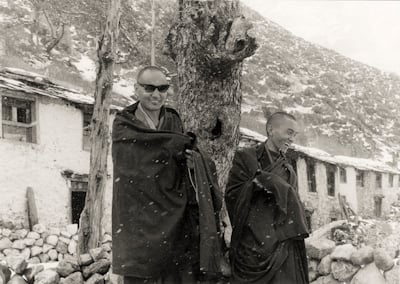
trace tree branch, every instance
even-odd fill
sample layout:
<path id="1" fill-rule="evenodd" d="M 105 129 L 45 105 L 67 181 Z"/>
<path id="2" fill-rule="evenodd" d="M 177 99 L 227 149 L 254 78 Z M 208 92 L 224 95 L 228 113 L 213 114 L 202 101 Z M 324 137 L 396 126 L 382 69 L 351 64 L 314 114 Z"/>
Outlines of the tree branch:
<path id="1" fill-rule="evenodd" d="M 61 31 L 58 37 L 46 48 L 46 51 L 49 55 L 50 53 L 58 44 L 61 40 L 64 35 L 65 28 L 64 27 L 64 23 L 62 23 L 61 26 Z"/>

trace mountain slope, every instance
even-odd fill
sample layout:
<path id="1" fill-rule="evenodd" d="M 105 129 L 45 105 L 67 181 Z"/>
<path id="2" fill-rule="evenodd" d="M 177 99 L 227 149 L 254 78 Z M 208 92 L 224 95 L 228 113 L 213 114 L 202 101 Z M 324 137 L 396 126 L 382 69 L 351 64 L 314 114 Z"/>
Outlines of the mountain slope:
<path id="1" fill-rule="evenodd" d="M 397 109 L 400 101 L 400 79 L 397 75 L 385 73 L 377 69 L 347 58 L 333 51 L 305 41 L 244 6 L 244 13 L 254 24 L 253 32 L 260 46 L 255 55 L 244 63 L 243 84 L 242 126 L 264 133 L 265 117 L 277 110 L 286 110 L 298 117 L 303 130 L 299 137 L 298 143 L 323 149 L 331 153 L 391 160 L 390 154 L 398 153 L 400 149 L 400 122 Z M 35 9 L 29 0 L 0 0 L 0 27 L 7 32 L 0 35 L 0 66 L 18 67 L 47 75 L 56 81 L 81 89 L 85 93 L 92 94 L 95 75 L 96 41 L 104 14 L 103 9 L 105 1 L 86 0 L 82 1 L 73 0 L 53 1 L 52 5 L 42 8 L 47 12 L 48 20 L 42 12 L 38 18 L 38 30 L 34 30 Z M 116 69 L 114 93 L 122 106 L 131 103 L 130 97 L 133 93 L 133 79 L 138 67 L 149 63 L 150 28 L 151 30 L 150 1 L 140 0 L 131 0 L 125 5 L 122 16 L 118 63 Z M 156 34 L 157 50 L 156 59 L 159 64 L 167 67 L 171 72 L 175 72 L 174 63 L 161 52 L 164 39 L 173 20 L 176 9 L 175 1 L 165 0 L 159 2 L 157 9 L 157 29 Z M 59 23 L 62 18 L 65 25 L 65 33 L 60 43 L 48 54 L 45 50 L 52 38 L 49 22 Z"/>

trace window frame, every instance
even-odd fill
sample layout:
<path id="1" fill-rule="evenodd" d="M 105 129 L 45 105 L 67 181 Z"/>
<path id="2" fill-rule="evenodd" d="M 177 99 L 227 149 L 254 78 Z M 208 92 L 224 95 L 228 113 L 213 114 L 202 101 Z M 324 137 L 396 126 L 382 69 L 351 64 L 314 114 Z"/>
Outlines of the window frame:
<path id="1" fill-rule="evenodd" d="M 19 93 L 15 93 L 9 90 L 1 89 L 0 90 L 0 139 L 17 142 L 27 143 L 32 144 L 38 144 L 39 141 L 38 136 L 38 101 L 35 97 L 29 96 L 25 94 Z M 30 118 L 31 122 L 27 123 L 19 122 L 14 120 L 3 120 L 3 98 L 5 97 L 10 98 L 22 101 L 26 101 L 30 102 Z M 3 129 L 4 125 L 10 126 L 27 129 L 31 128 L 32 132 L 30 142 L 28 139 L 28 135 L 25 136 L 26 141 L 15 140 L 17 139 L 12 139 L 4 137 L 5 132 Z M 15 115 L 17 110 L 18 112 L 18 108 L 13 108 L 13 112 Z"/>
<path id="2" fill-rule="evenodd" d="M 333 197 L 335 196 L 336 192 L 336 167 L 332 165 L 325 165 L 326 169 L 327 187 L 327 192 L 328 196 Z M 333 184 L 330 183 L 330 179 L 332 179 Z"/>
<path id="3" fill-rule="evenodd" d="M 340 183 L 347 184 L 347 171 L 345 167 L 339 167 L 339 173 Z M 344 172 L 344 176 L 343 174 Z"/>
<path id="4" fill-rule="evenodd" d="M 313 161 L 309 159 L 307 159 L 306 162 L 307 184 L 308 186 L 308 192 L 312 192 L 315 193 L 317 192 L 316 179 L 316 163 Z M 309 169 L 313 168 L 312 169 L 313 175 L 311 176 Z"/>
<path id="5" fill-rule="evenodd" d="M 376 172 L 375 175 L 375 184 L 376 188 L 382 188 L 382 183 L 383 177 L 382 173 L 378 172 Z"/>
<path id="6" fill-rule="evenodd" d="M 393 173 L 389 173 L 388 176 L 388 183 L 390 188 L 393 188 L 394 186 L 394 175 Z"/>
<path id="7" fill-rule="evenodd" d="M 365 171 L 361 170 L 356 170 L 356 186 L 361 187 L 365 187 Z M 362 176 L 361 183 L 359 183 L 359 177 L 358 179 L 359 175 L 361 178 Z"/>

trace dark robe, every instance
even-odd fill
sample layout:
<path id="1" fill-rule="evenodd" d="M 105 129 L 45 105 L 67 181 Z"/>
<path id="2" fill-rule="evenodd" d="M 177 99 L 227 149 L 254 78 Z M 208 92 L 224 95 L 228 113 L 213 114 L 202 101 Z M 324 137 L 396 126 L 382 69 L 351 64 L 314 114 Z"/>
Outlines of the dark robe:
<path id="1" fill-rule="evenodd" d="M 213 256 L 215 251 L 219 252 L 216 221 L 221 202 L 213 175 L 216 167 L 200 154 L 196 153 L 194 157 L 196 169 L 193 174 L 202 183 L 195 188 L 201 196 L 206 196 L 207 200 L 200 198 L 196 202 L 196 192 L 190 184 L 184 151 L 194 147 L 192 137 L 183 133 L 182 123 L 178 115 L 173 109 L 163 107 L 161 123 L 157 130 L 150 129 L 134 116 L 137 107 L 137 103 L 117 114 L 113 124 L 112 141 L 112 150 L 114 177 L 112 219 L 113 253 L 113 271 L 118 274 L 146 279 L 155 279 L 189 266 L 197 265 L 198 273 L 209 276 L 218 275 L 218 257 Z"/>
<path id="2" fill-rule="evenodd" d="M 272 284 L 276 283 L 295 284 L 309 283 L 304 240 L 308 235 L 304 210 L 297 192 L 296 175 L 292 167 L 283 155 L 265 149 L 265 142 L 255 147 L 245 149 L 236 153 L 230 174 L 225 198 L 229 215 L 233 228 L 230 252 L 230 258 L 232 270 L 232 283 L 265 283 Z M 255 176 L 264 188 L 260 188 L 254 181 Z"/>

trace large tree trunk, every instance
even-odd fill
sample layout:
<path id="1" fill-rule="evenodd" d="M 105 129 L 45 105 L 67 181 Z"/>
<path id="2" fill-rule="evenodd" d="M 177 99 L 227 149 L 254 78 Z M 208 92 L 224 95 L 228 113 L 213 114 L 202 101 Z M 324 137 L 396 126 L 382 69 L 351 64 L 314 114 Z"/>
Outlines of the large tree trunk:
<path id="1" fill-rule="evenodd" d="M 116 47 L 119 30 L 120 12 L 120 0 L 110 0 L 109 12 L 105 26 L 103 35 L 99 38 L 98 55 L 99 63 L 96 80 L 95 99 L 94 111 L 91 123 L 91 134 L 90 138 L 91 142 L 90 162 L 89 186 L 86 198 L 86 203 L 80 219 L 79 242 L 79 253 L 86 253 L 90 249 L 100 245 L 102 234 L 103 197 L 107 180 L 107 161 L 109 145 L 109 112 L 111 101 L 111 94 L 113 82 L 113 76 L 114 62 L 116 58 Z"/>
<path id="2" fill-rule="evenodd" d="M 244 59 L 254 54 L 257 47 L 255 40 L 247 34 L 252 25 L 240 14 L 238 1 L 224 1 L 220 0 L 208 1 L 191 1 L 179 0 L 179 10 L 177 22 L 172 27 L 166 41 L 166 51 L 175 61 L 177 65 L 179 90 L 178 109 L 187 131 L 192 131 L 197 135 L 199 146 L 211 155 L 217 166 L 219 185 L 224 190 L 235 151 L 239 141 L 239 128 L 242 96 L 241 89 L 241 79 L 242 63 Z"/>

